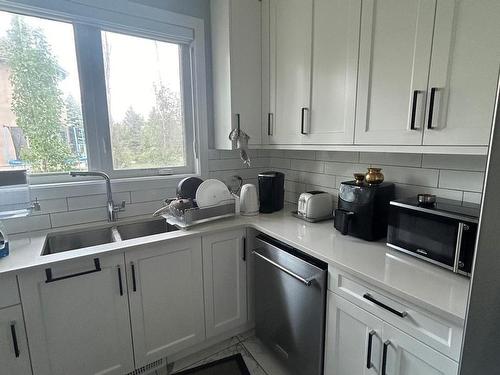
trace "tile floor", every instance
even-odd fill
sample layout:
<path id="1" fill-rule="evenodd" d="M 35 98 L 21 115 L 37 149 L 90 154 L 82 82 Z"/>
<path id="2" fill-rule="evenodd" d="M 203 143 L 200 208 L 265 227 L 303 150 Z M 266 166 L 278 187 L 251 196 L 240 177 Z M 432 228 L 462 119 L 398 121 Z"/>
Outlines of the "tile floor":
<path id="1" fill-rule="evenodd" d="M 188 356 L 169 365 L 167 371 L 163 370 L 158 370 L 155 375 L 161 375 L 174 374 L 179 371 L 198 366 L 222 358 L 239 353 L 241 354 L 249 370 L 251 375 L 290 375 L 273 356 L 273 354 L 257 339 L 252 331 L 238 335 L 206 349 Z"/>

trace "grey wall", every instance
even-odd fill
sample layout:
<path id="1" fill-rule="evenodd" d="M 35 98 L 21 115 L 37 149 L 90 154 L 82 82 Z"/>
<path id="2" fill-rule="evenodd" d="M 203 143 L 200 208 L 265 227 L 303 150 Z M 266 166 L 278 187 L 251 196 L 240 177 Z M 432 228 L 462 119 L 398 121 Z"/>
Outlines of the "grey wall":
<path id="1" fill-rule="evenodd" d="M 213 148 L 214 142 L 213 119 L 213 98 L 212 71 L 211 42 L 210 27 L 211 23 L 210 18 L 210 0 L 129 0 L 132 2 L 161 9 L 169 11 L 183 14 L 203 19 L 205 23 L 205 35 L 206 57 L 207 91 L 208 119 L 208 144 L 209 148 Z"/>

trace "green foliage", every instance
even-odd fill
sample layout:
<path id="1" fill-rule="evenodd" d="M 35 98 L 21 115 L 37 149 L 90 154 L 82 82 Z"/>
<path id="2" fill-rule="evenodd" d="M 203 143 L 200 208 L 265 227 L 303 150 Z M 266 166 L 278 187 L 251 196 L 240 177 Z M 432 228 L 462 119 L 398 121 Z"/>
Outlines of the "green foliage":
<path id="1" fill-rule="evenodd" d="M 64 107 L 64 103 L 58 83 L 64 78 L 64 73 L 51 51 L 50 47 L 42 31 L 31 27 L 20 17 L 14 16 L 6 36 L 1 42 L 2 53 L 6 58 L 11 70 L 10 78 L 13 94 L 11 107 L 16 117 L 16 123 L 23 131 L 28 141 L 29 147 L 22 149 L 21 155 L 24 160 L 29 163 L 34 172 L 49 172 L 69 170 L 72 164 L 70 150 L 62 135 L 64 129 L 61 122 Z"/>
<path id="2" fill-rule="evenodd" d="M 162 84 L 158 84 L 154 87 L 156 99 L 156 104 L 152 109 L 147 120 L 135 112 L 131 106 L 127 111 L 123 122 L 112 124 L 112 135 L 114 166 L 119 169 L 140 168 L 146 168 L 183 165 L 184 161 L 183 127 L 181 102 L 179 95 Z"/>

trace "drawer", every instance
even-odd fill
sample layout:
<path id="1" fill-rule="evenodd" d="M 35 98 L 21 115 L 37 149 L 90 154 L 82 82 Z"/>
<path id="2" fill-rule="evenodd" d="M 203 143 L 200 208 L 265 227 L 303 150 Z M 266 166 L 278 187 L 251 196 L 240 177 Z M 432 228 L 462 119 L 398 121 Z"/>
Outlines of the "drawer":
<path id="1" fill-rule="evenodd" d="M 332 291 L 394 326 L 454 360 L 459 361 L 463 331 L 463 327 L 448 321 L 402 299 L 371 285 L 337 269 L 329 267 L 329 287 Z"/>
<path id="2" fill-rule="evenodd" d="M 15 275 L 10 275 L 4 276 L 0 275 L 0 308 L 3 308 L 9 306 L 15 305 L 20 303 L 20 300 L 18 291 L 18 287 Z"/>

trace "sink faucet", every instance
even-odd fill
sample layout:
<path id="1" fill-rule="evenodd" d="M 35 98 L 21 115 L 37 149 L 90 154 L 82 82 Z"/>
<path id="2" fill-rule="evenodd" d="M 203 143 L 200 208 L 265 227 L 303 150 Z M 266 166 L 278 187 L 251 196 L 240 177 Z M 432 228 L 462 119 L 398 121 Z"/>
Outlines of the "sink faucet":
<path id="1" fill-rule="evenodd" d="M 109 176 L 105 173 L 100 171 L 72 171 L 68 173 L 73 177 L 82 176 L 94 176 L 101 177 L 105 180 L 106 184 L 107 204 L 108 221 L 113 222 L 117 220 L 117 213 L 125 209 L 125 201 L 122 201 L 120 205 L 115 204 L 112 197 L 111 184 Z"/>

